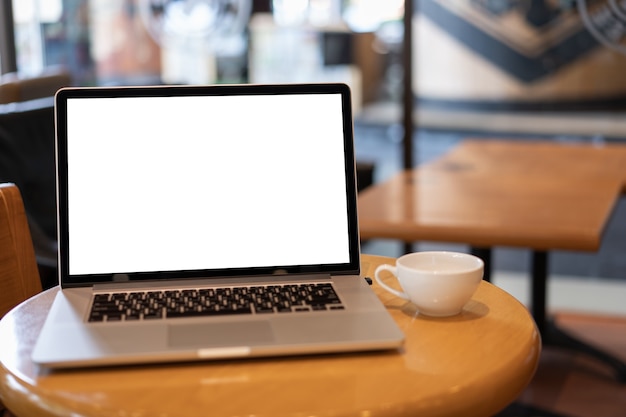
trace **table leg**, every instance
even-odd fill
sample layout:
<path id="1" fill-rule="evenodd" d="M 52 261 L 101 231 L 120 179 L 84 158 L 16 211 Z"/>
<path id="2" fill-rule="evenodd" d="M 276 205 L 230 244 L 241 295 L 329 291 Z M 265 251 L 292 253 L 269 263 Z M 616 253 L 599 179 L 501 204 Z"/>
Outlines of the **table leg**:
<path id="1" fill-rule="evenodd" d="M 472 246 L 470 249 L 470 253 L 482 259 L 484 263 L 484 268 L 483 279 L 488 282 L 491 282 L 492 260 L 492 248 L 481 248 Z"/>
<path id="2" fill-rule="evenodd" d="M 404 253 L 402 254 L 406 254 L 414 252 L 414 250 L 413 243 L 405 242 L 404 245 L 404 249 L 403 247 Z"/>
<path id="3" fill-rule="evenodd" d="M 611 355 L 581 341 L 559 328 L 553 320 L 549 320 L 546 315 L 547 285 L 548 263 L 548 254 L 544 251 L 533 251 L 532 262 L 532 291 L 531 312 L 537 324 L 539 332 L 542 336 L 542 341 L 544 346 L 553 346 L 564 348 L 582 353 L 604 362 L 613 368 L 616 373 L 616 377 L 619 382 L 626 383 L 626 363 Z"/>
<path id="4" fill-rule="evenodd" d="M 545 331 L 546 315 L 547 293 L 548 257 L 547 251 L 533 251 L 532 254 L 531 266 L 532 276 L 531 299 L 531 312 L 537 324 L 539 332 L 544 335 Z"/>

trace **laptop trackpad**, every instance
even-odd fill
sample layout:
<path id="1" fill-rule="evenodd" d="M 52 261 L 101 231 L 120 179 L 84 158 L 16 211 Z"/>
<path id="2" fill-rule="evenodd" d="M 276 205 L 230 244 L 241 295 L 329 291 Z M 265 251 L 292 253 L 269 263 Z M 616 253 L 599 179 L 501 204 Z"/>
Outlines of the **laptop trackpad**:
<path id="1" fill-rule="evenodd" d="M 187 347 L 201 348 L 210 347 L 245 346 L 252 346 L 266 344 L 270 343 L 274 341 L 274 336 L 268 321 L 251 321 L 249 322 L 211 323 L 185 324 L 168 325 L 168 342 L 170 346 L 180 348 Z"/>

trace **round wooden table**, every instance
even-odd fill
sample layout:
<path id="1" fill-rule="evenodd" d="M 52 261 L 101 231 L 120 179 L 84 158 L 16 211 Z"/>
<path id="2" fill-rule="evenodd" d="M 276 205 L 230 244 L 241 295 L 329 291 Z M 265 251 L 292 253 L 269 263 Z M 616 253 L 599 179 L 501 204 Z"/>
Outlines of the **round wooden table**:
<path id="1" fill-rule="evenodd" d="M 484 281 L 461 314 L 454 317 L 434 319 L 416 314 L 412 305 L 380 289 L 374 281 L 373 288 L 406 335 L 406 342 L 401 351 L 177 364 L 45 372 L 30 361 L 30 353 L 57 289 L 48 290 L 26 301 L 6 315 L 0 322 L 0 400 L 18 416 L 203 416 L 405 416 L 491 416 L 516 399 L 529 382 L 536 369 L 541 349 L 541 340 L 533 319 L 525 307 L 504 291 Z M 362 260 L 362 275 L 372 277 L 376 266 L 382 263 L 394 263 L 394 259 L 363 255 Z M 387 280 L 393 285 L 394 279 L 388 275 Z"/>

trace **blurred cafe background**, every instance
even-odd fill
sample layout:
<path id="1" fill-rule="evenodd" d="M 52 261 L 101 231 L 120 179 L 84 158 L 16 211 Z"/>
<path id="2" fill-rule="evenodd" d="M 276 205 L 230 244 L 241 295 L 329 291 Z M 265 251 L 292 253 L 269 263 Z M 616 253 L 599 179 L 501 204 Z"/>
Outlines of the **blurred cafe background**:
<path id="1" fill-rule="evenodd" d="M 403 139 L 402 108 L 404 73 L 409 70 L 414 111 L 413 159 L 415 165 L 436 158 L 466 137 L 502 137 L 518 140 L 533 138 L 570 142 L 621 142 L 626 136 L 626 4 L 612 0 L 422 0 L 413 2 L 411 62 L 406 66 L 403 57 L 404 25 L 404 0 L 54 0 L 2 0 L 0 41 L 2 78 L 0 85 L 0 103 L 50 96 L 62 85 L 109 85 L 305 82 L 345 81 L 354 93 L 356 158 L 370 169 L 362 185 L 385 180 L 402 168 Z M 552 267 L 557 275 L 621 282 L 626 275 L 626 206 L 620 201 L 600 253 L 555 253 Z M 497 249 L 494 259 L 497 270 L 521 272 L 526 268 L 528 254 L 521 250 Z M 375 241 L 364 244 L 364 251 L 396 256 L 403 250 L 398 242 Z"/>
<path id="2" fill-rule="evenodd" d="M 414 164 L 435 158 L 466 137 L 544 138 L 560 141 L 623 141 L 626 136 L 626 5 L 614 0 L 421 0 L 413 3 L 412 52 L 411 66 L 403 66 L 404 0 L 44 0 L 2 0 L 0 102 L 16 101 L 13 85 L 22 83 L 22 99 L 53 94 L 61 85 L 102 85 L 312 82 L 339 81 L 350 85 L 354 98 L 357 157 L 363 164 L 371 164 L 371 181 L 382 181 L 402 169 L 402 103 L 404 72 L 409 67 L 414 103 Z M 614 246 L 626 247 L 625 225 L 608 229 L 606 249 L 597 254 L 557 254 L 555 264 L 563 275 L 623 278 L 626 273 L 626 256 L 611 254 Z M 519 270 L 526 262 L 524 253 L 503 251 L 494 258 L 498 269 Z M 393 242 L 372 242 L 368 250 L 396 256 L 401 247 Z M 626 210 L 621 203 L 613 217 L 618 224 Z"/>
<path id="3" fill-rule="evenodd" d="M 352 88 L 357 160 L 365 169 L 359 180 L 359 188 L 386 180 L 401 170 L 405 161 L 403 112 L 407 107 L 403 98 L 410 94 L 412 165 L 418 165 L 438 158 L 466 138 L 524 140 L 538 139 L 568 143 L 626 143 L 626 0 L 413 0 L 411 19 L 405 19 L 405 0 L 0 0 L 0 128 L 23 136 L 17 150 L 0 147 L 0 168 L 13 167 L 25 180 L 20 184 L 26 205 L 34 219 L 31 225 L 43 278 L 54 286 L 55 256 L 52 95 L 61 86 L 311 82 L 345 82 Z M 622 196 L 607 226 L 599 252 L 591 253 L 560 251 L 551 252 L 549 308 L 626 319 L 626 202 Z M 525 303 L 528 297 L 528 249 L 494 248 L 494 280 Z M 405 248 L 400 242 L 374 238 L 363 243 L 363 252 L 398 257 Z M 416 241 L 412 250 L 435 248 L 466 250 L 465 246 Z M 626 389 L 615 386 L 612 399 L 623 414 L 626 404 Z M 624 337 L 617 348 L 626 352 Z M 28 103 L 21 120 L 21 103 Z M 25 163 L 15 169 L 17 159 Z"/>
<path id="4" fill-rule="evenodd" d="M 403 167 L 403 142 L 402 105 L 404 73 L 409 70 L 413 101 L 413 164 L 433 160 L 467 137 L 502 137 L 518 140 L 538 138 L 569 142 L 621 142 L 626 136 L 626 4 L 612 0 L 422 0 L 413 2 L 410 63 L 406 66 L 403 57 L 404 25 L 404 0 L 44 0 L 2 0 L 0 41 L 2 78 L 0 85 L 0 103 L 50 96 L 62 85 L 109 85 L 305 82 L 345 81 L 353 91 L 357 160 L 370 168 L 361 180 L 363 186 L 389 178 Z M 554 253 L 551 267 L 557 275 L 621 283 L 626 275 L 626 205 L 620 200 L 599 253 Z M 494 256 L 495 269 L 522 274 L 528 265 L 527 252 L 499 247 Z M 403 250 L 399 242 L 373 241 L 364 244 L 364 251 L 397 257 Z M 415 248 L 430 247 L 428 242 L 419 242 Z M 54 225 L 43 227 L 51 235 Z"/>

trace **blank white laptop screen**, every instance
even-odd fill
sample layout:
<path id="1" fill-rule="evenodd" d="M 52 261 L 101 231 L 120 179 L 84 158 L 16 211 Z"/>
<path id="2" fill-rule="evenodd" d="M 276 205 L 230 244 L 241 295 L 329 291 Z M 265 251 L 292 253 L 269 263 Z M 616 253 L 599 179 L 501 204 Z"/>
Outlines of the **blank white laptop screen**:
<path id="1" fill-rule="evenodd" d="M 69 270 L 70 275 L 114 273 L 326 264 L 349 262 L 349 238 L 347 212 L 342 104 L 341 94 L 291 94 L 277 95 L 84 98 L 69 98 L 67 104 L 68 232 Z"/>

